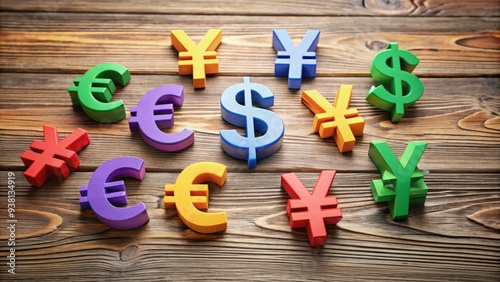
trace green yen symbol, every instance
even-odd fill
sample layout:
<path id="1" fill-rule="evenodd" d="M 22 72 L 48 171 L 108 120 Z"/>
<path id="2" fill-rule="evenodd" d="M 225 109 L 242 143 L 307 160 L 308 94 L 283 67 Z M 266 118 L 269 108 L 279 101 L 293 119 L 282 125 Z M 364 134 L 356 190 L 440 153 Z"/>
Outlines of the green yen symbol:
<path id="1" fill-rule="evenodd" d="M 417 165 L 427 145 L 427 142 L 412 141 L 408 143 L 407 148 L 399 161 L 387 143 L 383 141 L 371 141 L 368 154 L 382 175 L 381 179 L 372 180 L 370 186 L 375 202 L 388 202 L 389 209 L 393 220 L 400 220 L 408 217 L 408 211 L 410 206 L 424 205 L 428 190 L 427 186 L 424 181 L 422 172 L 418 169 Z"/>

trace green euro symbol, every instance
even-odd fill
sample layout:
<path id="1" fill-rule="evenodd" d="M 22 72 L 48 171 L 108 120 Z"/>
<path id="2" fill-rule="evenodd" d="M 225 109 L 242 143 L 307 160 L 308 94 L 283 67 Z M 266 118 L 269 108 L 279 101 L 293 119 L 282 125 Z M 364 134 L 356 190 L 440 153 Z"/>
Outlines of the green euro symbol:
<path id="1" fill-rule="evenodd" d="M 115 63 L 105 63 L 94 66 L 90 69 L 81 77 L 77 77 L 73 81 L 75 85 L 67 88 L 74 106 L 81 106 L 86 115 L 92 119 L 101 123 L 113 123 L 121 120 L 126 117 L 125 109 L 122 100 L 118 100 L 111 102 L 112 96 L 116 89 L 115 83 L 119 85 L 124 86 L 128 84 L 131 78 L 128 69 L 123 65 Z"/>
<path id="2" fill-rule="evenodd" d="M 422 95 L 424 91 L 423 85 L 419 78 L 411 73 L 418 64 L 419 60 L 414 54 L 406 50 L 398 50 L 398 43 L 390 43 L 386 50 L 379 52 L 374 58 L 371 65 L 370 72 L 372 78 L 382 84 L 378 86 L 372 86 L 365 99 L 371 104 L 380 109 L 391 112 L 391 118 L 392 122 L 399 122 L 404 114 L 404 110 L 414 104 Z"/>
<path id="3" fill-rule="evenodd" d="M 383 141 L 371 141 L 368 154 L 382 175 L 382 179 L 372 180 L 370 187 L 375 202 L 388 202 L 389 209 L 393 220 L 407 219 L 410 206 L 424 205 L 428 190 L 423 178 L 423 173 L 418 169 L 417 165 L 427 145 L 427 142 L 413 141 L 409 142 L 405 151 L 399 161 L 387 143 Z"/>

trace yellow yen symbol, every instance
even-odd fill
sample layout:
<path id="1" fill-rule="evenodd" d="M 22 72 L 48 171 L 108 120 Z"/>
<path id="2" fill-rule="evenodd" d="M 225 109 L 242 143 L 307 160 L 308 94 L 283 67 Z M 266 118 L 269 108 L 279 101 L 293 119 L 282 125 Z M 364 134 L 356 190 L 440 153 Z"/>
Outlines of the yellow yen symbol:
<path id="1" fill-rule="evenodd" d="M 198 45 L 195 45 L 189 36 L 182 30 L 171 30 L 171 41 L 173 46 L 179 53 L 179 60 L 178 64 L 179 68 L 179 75 L 193 75 L 193 84 L 194 88 L 206 88 L 206 74 L 214 74 L 219 72 L 219 62 L 216 56 L 216 48 L 220 45 L 222 38 L 222 33 L 220 29 L 209 29 Z"/>
<path id="2" fill-rule="evenodd" d="M 353 85 L 341 85 L 336 97 L 333 105 L 316 90 L 303 91 L 301 97 L 302 102 L 315 114 L 313 125 L 313 131 L 318 132 L 321 138 L 333 137 L 337 145 L 340 152 L 345 152 L 352 151 L 356 141 L 355 136 L 362 136 L 364 128 L 364 119 L 358 115 L 357 109 L 353 108 L 349 108 L 352 89 Z"/>
<path id="3" fill-rule="evenodd" d="M 165 185 L 165 193 L 164 202 L 165 208 L 171 208 L 176 207 L 178 213 L 182 221 L 190 228 L 195 231 L 202 233 L 213 233 L 223 231 L 227 228 L 226 212 L 212 213 L 201 212 L 199 209 L 208 209 L 208 185 L 198 183 L 209 182 L 213 182 L 220 186 L 224 184 L 227 177 L 227 169 L 224 165 L 212 162 L 199 162 L 186 167 L 179 175 L 175 184 L 169 184 Z"/>

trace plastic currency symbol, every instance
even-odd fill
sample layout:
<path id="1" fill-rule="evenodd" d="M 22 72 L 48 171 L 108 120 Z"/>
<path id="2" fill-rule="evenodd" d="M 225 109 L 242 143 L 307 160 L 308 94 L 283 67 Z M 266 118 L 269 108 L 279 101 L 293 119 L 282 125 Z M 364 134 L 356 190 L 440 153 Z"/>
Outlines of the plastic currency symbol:
<path id="1" fill-rule="evenodd" d="M 367 95 L 366 100 L 373 105 L 383 110 L 391 112 L 391 118 L 392 122 L 399 122 L 404 114 L 404 110 L 414 104 L 422 95 L 424 91 L 423 85 L 420 79 L 411 73 L 418 64 L 419 60 L 414 54 L 406 50 L 398 50 L 398 43 L 390 43 L 386 50 L 379 52 L 373 59 L 370 70 L 371 76 L 377 81 L 381 83 L 378 87 L 372 86 Z"/>
<path id="2" fill-rule="evenodd" d="M 246 128 L 246 136 L 239 135 L 236 130 L 220 130 L 221 144 L 222 149 L 228 154 L 236 158 L 248 160 L 248 168 L 255 168 L 257 163 L 257 159 L 265 158 L 276 152 L 281 146 L 284 133 L 284 124 L 281 118 L 276 114 L 270 111 L 259 108 L 253 107 L 252 102 L 263 108 L 267 108 L 273 106 L 274 102 L 274 95 L 271 90 L 263 85 L 255 83 L 250 83 L 250 77 L 243 77 L 243 83 L 233 85 L 227 88 L 221 95 L 221 114 L 224 120 L 233 125 Z M 256 136 L 255 131 L 262 133 L 262 136 Z"/>
<path id="3" fill-rule="evenodd" d="M 198 45 L 195 45 L 189 36 L 182 30 L 171 30 L 171 42 L 173 46 L 179 53 L 179 57 L 178 66 L 180 75 L 184 75 L 193 74 L 193 84 L 194 88 L 206 88 L 206 74 L 214 74 L 219 72 L 219 61 L 216 56 L 216 51 L 215 51 L 220 44 L 222 39 L 222 33 L 220 29 L 209 29 Z"/>
<path id="4" fill-rule="evenodd" d="M 80 187 L 80 203 L 82 210 L 88 209 L 92 209 L 100 221 L 112 228 L 120 230 L 127 230 L 136 228 L 144 224 L 150 220 L 144 203 L 140 203 L 129 207 L 118 207 L 114 205 L 126 205 L 127 201 L 124 182 L 119 178 L 129 177 L 142 180 L 145 175 L 144 160 L 134 157 L 118 157 L 105 162 L 96 169 L 89 180 L 88 185 L 84 185 Z"/>
<path id="5" fill-rule="evenodd" d="M 289 217 L 291 228 L 307 227 L 306 228 L 311 246 L 325 245 L 327 238 L 325 224 L 337 224 L 342 218 L 341 210 L 337 207 L 338 203 L 336 196 L 328 196 L 328 192 L 336 174 L 336 171 L 326 171 L 322 171 L 316 183 L 312 195 L 300 180 L 295 173 L 285 174 L 281 176 L 281 184 L 284 188 L 291 198 L 287 203 L 287 213 Z"/>
<path id="6" fill-rule="evenodd" d="M 288 77 L 288 89 L 300 89 L 301 85 L 302 77 L 311 78 L 316 76 L 316 69 L 317 63 L 315 50 L 316 50 L 318 44 L 320 32 L 319 30 L 308 30 L 297 48 L 286 30 L 273 30 L 273 46 L 277 52 L 277 58 L 275 61 L 275 76 L 280 77 Z"/>
<path id="7" fill-rule="evenodd" d="M 30 146 L 33 151 L 26 150 L 22 153 L 21 158 L 24 164 L 30 167 L 23 173 L 29 183 L 37 187 L 41 187 L 44 184 L 51 174 L 60 177 L 67 178 L 69 174 L 69 168 L 74 169 L 79 168 L 80 161 L 76 153 L 89 144 L 90 140 L 87 132 L 79 127 L 60 142 L 56 127 L 44 125 L 43 128 L 44 141 L 34 140 Z"/>
<path id="8" fill-rule="evenodd" d="M 353 85 L 341 85 L 336 97 L 333 105 L 316 90 L 303 91 L 301 97 L 302 102 L 315 114 L 313 125 L 313 131 L 318 132 L 321 138 L 333 137 L 337 145 L 340 152 L 345 152 L 352 151 L 356 141 L 355 136 L 362 136 L 364 128 L 364 119 L 359 116 L 356 108 L 349 108 L 352 89 Z"/>
<path id="9" fill-rule="evenodd" d="M 424 181 L 422 172 L 418 169 L 417 165 L 422 156 L 427 145 L 427 142 L 413 141 L 409 142 L 400 160 L 399 161 L 387 143 L 383 141 L 371 141 L 368 154 L 382 175 L 382 179 L 371 180 L 371 189 L 375 202 L 388 202 L 389 209 L 393 220 L 407 219 L 410 206 L 424 204 L 428 189 Z"/>
<path id="10" fill-rule="evenodd" d="M 199 162 L 186 167 L 179 175 L 175 184 L 169 184 L 165 185 L 165 193 L 164 202 L 165 208 L 171 208 L 176 207 L 178 213 L 182 221 L 190 228 L 201 233 L 213 233 L 223 231 L 227 228 L 226 212 L 212 213 L 203 212 L 198 209 L 208 209 L 208 184 L 199 184 L 209 181 L 221 186 L 225 183 L 227 176 L 227 167 L 221 164 L 210 162 Z"/>
<path id="11" fill-rule="evenodd" d="M 78 77 L 73 80 L 75 85 L 67 88 L 74 106 L 81 106 L 86 115 L 92 119 L 101 123 L 113 123 L 123 119 L 126 115 L 125 109 L 122 100 L 118 100 L 110 102 L 116 89 L 115 83 L 124 86 L 128 84 L 131 78 L 128 69 L 122 65 L 114 63 L 104 63 L 93 67 L 86 72 L 82 77 Z"/>
<path id="12" fill-rule="evenodd" d="M 182 106 L 184 99 L 183 86 L 179 85 L 166 85 L 151 90 L 142 97 L 137 106 L 130 109 L 131 115 L 129 122 L 130 131 L 135 132 L 139 131 L 143 139 L 152 147 L 165 152 L 175 152 L 183 149 L 193 144 L 194 140 L 194 132 L 185 128 L 180 132 L 171 134 L 163 132 L 161 129 L 166 128 L 171 128 L 174 123 L 173 106 Z"/>

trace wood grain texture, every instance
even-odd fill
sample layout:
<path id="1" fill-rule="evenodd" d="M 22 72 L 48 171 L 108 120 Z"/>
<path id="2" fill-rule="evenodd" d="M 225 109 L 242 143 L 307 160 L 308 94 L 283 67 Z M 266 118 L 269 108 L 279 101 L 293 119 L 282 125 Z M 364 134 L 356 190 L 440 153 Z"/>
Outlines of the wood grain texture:
<path id="1" fill-rule="evenodd" d="M 229 170 L 227 182 L 221 188 L 210 183 L 210 212 L 225 211 L 228 216 L 228 229 L 222 234 L 205 235 L 194 232 L 183 225 L 175 211 L 163 207 L 164 184 L 174 183 L 178 173 L 163 173 L 147 172 L 143 181 L 126 179 L 127 192 L 130 204 L 145 202 L 151 219 L 146 225 L 132 231 L 115 231 L 102 224 L 91 211 L 79 211 L 79 186 L 87 182 L 91 173 L 75 173 L 62 182 L 52 178 L 43 189 L 34 189 L 21 177 L 22 172 L 17 170 L 16 196 L 20 199 L 17 214 L 23 221 L 18 224 L 19 245 L 16 252 L 19 258 L 19 278 L 37 275 L 37 279 L 52 279 L 55 273 L 71 273 L 73 279 L 102 278 L 110 274 L 121 279 L 148 279 L 185 280 L 187 272 L 190 280 L 203 279 L 208 280 L 246 278 L 250 280 L 283 279 L 309 280 L 316 277 L 320 280 L 343 279 L 353 278 L 351 271 L 358 269 L 364 273 L 356 278 L 392 280 L 419 272 L 418 280 L 423 278 L 449 280 L 494 279 L 499 276 L 498 262 L 500 258 L 499 235 L 497 231 L 468 220 L 467 215 L 500 205 L 500 194 L 495 185 L 500 180 L 498 174 L 463 174 L 460 179 L 447 174 L 431 173 L 425 178 L 430 190 L 425 207 L 412 208 L 408 220 L 394 223 L 388 214 L 387 205 L 374 205 L 369 188 L 369 179 L 379 176 L 371 173 L 338 173 L 329 193 L 338 197 L 344 217 L 336 227 L 328 227 L 328 245 L 311 249 L 304 229 L 290 230 L 285 210 L 287 194 L 280 186 L 280 173 L 235 173 Z M 307 188 L 313 187 L 319 173 L 297 173 Z M 2 217 L 7 213 L 1 210 Z"/>
<path id="2" fill-rule="evenodd" d="M 343 171 L 375 170 L 367 154 L 369 142 L 373 140 L 387 140 L 397 155 L 401 155 L 410 140 L 423 140 L 430 143 L 420 163 L 420 168 L 435 171 L 500 171 L 500 130 L 483 125 L 489 120 L 499 116 L 500 98 L 497 94 L 498 80 L 487 78 L 459 78 L 446 80 L 458 91 L 450 92 L 440 79 L 423 79 L 426 91 L 422 98 L 405 114 L 405 118 L 397 125 L 389 121 L 389 113 L 376 109 L 365 101 L 366 92 L 374 82 L 369 78 L 318 78 L 304 82 L 303 89 L 316 89 L 332 102 L 341 84 L 354 84 L 351 106 L 358 109 L 366 124 L 363 137 L 359 138 L 353 152 L 340 154 L 332 138 L 322 139 L 312 131 L 314 114 L 300 102 L 300 91 L 288 91 L 286 80 L 278 78 L 254 77 L 251 81 L 269 86 L 275 95 L 275 104 L 272 108 L 285 122 L 285 134 L 282 148 L 272 156 L 260 161 L 256 171 L 272 171 L 285 169 L 306 170 L 337 169 Z M 72 107 L 67 89 L 72 83 L 73 75 L 56 75 L 8 74 L 0 74 L 0 80 L 7 81 L 2 87 L 1 108 L 0 118 L 11 121 L 0 126 L 0 144 L 10 153 L 3 159 L 2 166 L 12 169 L 21 169 L 22 163 L 17 153 L 26 150 L 33 139 L 42 139 L 42 124 L 49 124 L 59 129 L 62 138 L 78 127 L 84 127 L 89 133 L 92 143 L 80 153 L 83 171 L 94 170 L 98 165 L 111 158 L 123 155 L 141 156 L 146 162 L 147 167 L 156 171 L 179 171 L 191 163 L 199 161 L 214 161 L 224 163 L 239 171 L 246 170 L 246 162 L 235 159 L 225 154 L 220 147 L 219 130 L 235 129 L 220 117 L 220 96 L 226 87 L 243 81 L 238 77 L 209 77 L 206 90 L 192 90 L 189 77 L 180 77 L 185 88 L 185 100 L 183 106 L 175 111 L 175 126 L 167 132 L 177 132 L 185 128 L 194 129 L 196 142 L 190 147 L 179 153 L 167 153 L 158 151 L 148 146 L 139 135 L 130 132 L 127 119 L 114 124 L 99 124 L 85 116 L 81 109 Z M 144 93 L 157 86 L 179 82 L 179 76 L 155 75 L 135 75 L 129 85 L 119 90 L 115 97 L 124 100 L 128 116 L 130 107 L 136 105 Z M 33 104 L 21 101 L 37 101 L 37 114 L 33 114 Z M 117 142 L 122 145 L 103 151 Z M 463 158 L 476 160 L 469 163 L 462 162 Z"/>
<path id="3" fill-rule="evenodd" d="M 319 0 L 313 1 L 306 1 L 258 0 L 254 1 L 230 0 L 220 0 L 214 3 L 196 0 L 148 0 L 139 2 L 131 1 L 122 1 L 118 4 L 114 1 L 106 0 L 78 1 L 42 0 L 26 0 L 22 1 L 4 0 L 0 5 L 0 9 L 8 11 L 28 11 L 37 13 L 41 16 L 58 12 L 73 12 L 112 13 L 159 14 L 176 15 L 180 14 L 201 15 L 257 15 L 280 16 L 285 15 L 314 16 L 318 15 L 333 16 L 357 16 L 361 15 L 382 16 L 476 16 L 500 16 L 500 5 L 497 0 L 465 1 L 443 0 L 357 0 L 351 1 L 335 0 L 323 1 Z"/>
<path id="4" fill-rule="evenodd" d="M 422 0 L 290 1 L 237 1 L 221 0 L 208 5 L 203 1 L 115 1 L 5 0 L 0 2 L 0 197 L 6 199 L 8 171 L 16 174 L 16 275 L 7 274 L 6 257 L 9 251 L 6 201 L 0 201 L 0 280 L 4 281 L 115 281 L 360 281 L 500 281 L 500 217 L 500 80 L 500 3 L 496 0 L 478 1 Z M 167 84 L 185 85 L 185 104 L 175 110 L 175 126 L 166 132 L 176 132 L 184 128 L 194 129 L 196 141 L 192 147 L 177 153 L 160 152 L 148 146 L 139 135 L 130 133 L 126 119 L 114 124 L 99 124 L 86 117 L 81 109 L 72 107 L 67 88 L 90 67 L 103 62 L 118 62 L 129 68 L 133 77 L 130 84 L 117 90 L 114 99 L 123 99 L 127 113 L 148 90 Z M 302 90 L 316 89 L 332 102 L 341 83 L 354 85 L 351 103 L 365 120 L 364 136 L 358 138 L 353 152 L 340 154 L 332 138 L 323 140 L 312 131 L 313 115 L 300 101 L 300 91 L 289 91 L 286 79 L 273 77 L 276 54 L 271 45 L 272 29 L 286 28 L 297 45 L 307 29 L 321 29 L 318 51 L 318 77 L 304 80 Z M 221 150 L 219 130 L 236 128 L 221 120 L 219 95 L 229 86 L 241 82 L 243 76 L 251 76 L 251 80 L 268 86 L 275 93 L 275 104 L 271 109 L 286 123 L 283 147 L 271 157 L 259 161 L 256 169 L 248 170 L 245 162 L 230 157 Z M 79 186 L 87 183 L 93 171 L 103 162 L 126 154 L 145 159 L 146 176 L 143 181 L 125 179 L 130 204 L 145 202 L 151 219 L 145 226 L 129 231 L 112 230 L 101 223 L 91 211 L 81 211 L 79 205 Z M 396 222 L 392 221 L 386 204 L 376 204 L 370 192 L 370 181 L 381 177 L 366 153 L 371 140 L 386 140 L 397 155 L 401 155 L 410 140 L 430 142 L 418 166 L 425 171 L 429 194 L 424 206 L 411 208 L 409 219 Z M 217 234 L 198 234 L 184 225 L 175 211 L 163 206 L 164 184 L 172 184 L 187 165 L 200 161 L 215 161 L 228 166 L 228 180 L 222 187 L 210 184 L 210 212 L 225 211 L 228 216 L 228 230 Z M 425 88 L 424 96 L 408 109 L 400 124 L 391 123 L 389 114 L 366 103 L 365 95 L 374 82 L 368 73 L 373 56 L 392 41 L 416 54 L 421 62 L 413 72 L 421 78 Z M 305 229 L 290 229 L 286 210 L 287 194 L 280 185 L 281 173 L 295 172 L 309 189 L 313 188 L 320 171 L 335 168 L 338 172 L 329 193 L 338 197 L 344 218 L 335 226 L 327 226 L 328 240 L 324 247 L 310 247 Z M 25 180 L 20 155 L 34 139 L 42 139 L 42 124 L 55 126 L 63 138 L 79 126 L 89 132 L 91 144 L 78 153 L 82 165 L 64 180 L 51 177 L 42 188 L 31 187 Z M 191 76 L 177 76 L 177 52 L 170 46 L 169 31 L 182 28 L 197 42 L 209 28 L 222 28 L 224 40 L 217 50 L 221 73 L 207 78 L 207 89 L 193 90 Z"/>
<path id="5" fill-rule="evenodd" d="M 272 29 L 286 27 L 297 45 L 307 29 L 320 29 L 321 35 L 317 51 L 318 61 L 317 76 L 369 76 L 370 63 L 376 53 L 386 48 L 389 42 L 398 42 L 401 49 L 411 50 L 422 61 L 413 72 L 420 77 L 449 76 L 459 77 L 470 76 L 500 75 L 500 59 L 498 21 L 493 18 L 461 18 L 459 22 L 453 18 L 433 18 L 425 21 L 419 18 L 319 17 L 309 20 L 303 17 L 224 16 L 152 15 L 110 14 L 100 14 L 98 27 L 94 18 L 85 14 L 65 13 L 52 15 L 48 17 L 34 17 L 32 13 L 0 13 L 2 28 L 2 44 L 0 48 L 0 69 L 6 72 L 67 73 L 82 73 L 94 65 L 107 61 L 117 62 L 127 66 L 133 74 L 178 74 L 178 53 L 170 44 L 170 30 L 183 29 L 197 43 L 209 28 L 221 28 L 223 35 L 222 44 L 217 48 L 221 75 L 234 76 L 248 75 L 273 76 L 276 53 L 272 46 Z M 199 28 L 206 23 L 207 28 Z"/>

